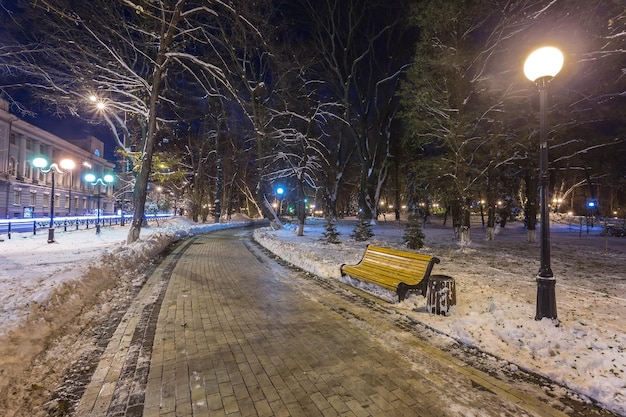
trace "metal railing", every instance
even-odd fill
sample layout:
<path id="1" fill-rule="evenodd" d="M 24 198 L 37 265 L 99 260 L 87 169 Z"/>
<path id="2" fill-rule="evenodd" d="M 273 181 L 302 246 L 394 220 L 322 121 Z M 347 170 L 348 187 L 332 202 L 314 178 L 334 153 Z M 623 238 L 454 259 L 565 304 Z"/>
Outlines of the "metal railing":
<path id="1" fill-rule="evenodd" d="M 46 230 L 51 227 L 49 217 L 38 217 L 40 218 L 0 219 L 0 235 L 6 235 L 10 240 L 12 233 L 28 233 L 37 234 L 38 231 Z M 85 229 L 92 227 L 96 227 L 98 220 L 97 215 L 89 216 L 80 216 L 54 217 L 54 228 L 62 231 Z M 133 215 L 100 215 L 100 226 L 122 226 L 133 220 Z M 173 217 L 170 213 L 161 214 L 157 213 L 143 215 L 146 222 L 155 221 L 157 222 L 161 219 Z"/>

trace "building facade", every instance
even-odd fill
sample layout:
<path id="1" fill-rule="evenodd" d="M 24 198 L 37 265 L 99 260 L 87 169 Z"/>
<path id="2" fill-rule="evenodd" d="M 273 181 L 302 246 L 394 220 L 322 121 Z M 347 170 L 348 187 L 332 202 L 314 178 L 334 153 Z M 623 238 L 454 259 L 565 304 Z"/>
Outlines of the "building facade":
<path id="1" fill-rule="evenodd" d="M 92 135 L 82 139 L 66 140 L 37 127 L 10 113 L 8 103 L 0 98 L 0 216 L 4 218 L 25 218 L 46 217 L 50 215 L 52 201 L 54 201 L 54 217 L 91 215 L 97 213 L 99 192 L 101 214 L 114 214 L 114 185 L 96 187 L 85 180 L 85 174 L 91 173 L 100 178 L 107 174 L 112 174 L 116 165 L 104 159 L 104 144 Z M 33 165 L 33 160 L 38 157 L 44 157 L 48 162 L 48 166 L 53 163 L 59 164 L 64 159 L 71 159 L 75 165 L 72 170 L 65 170 L 63 174 L 55 173 L 54 196 L 52 196 L 52 172 L 45 173 Z"/>

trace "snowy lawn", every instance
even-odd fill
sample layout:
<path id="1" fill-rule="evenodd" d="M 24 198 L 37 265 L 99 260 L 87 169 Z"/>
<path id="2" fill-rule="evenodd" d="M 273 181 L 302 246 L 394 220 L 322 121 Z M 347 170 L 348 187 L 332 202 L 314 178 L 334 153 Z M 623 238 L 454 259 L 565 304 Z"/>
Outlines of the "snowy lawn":
<path id="1" fill-rule="evenodd" d="M 439 257 L 442 262 L 434 266 L 433 273 L 449 275 L 456 279 L 457 305 L 448 317 L 428 314 L 423 297 L 414 295 L 397 307 L 409 316 L 464 344 L 476 347 L 501 359 L 498 363 L 514 371 L 518 367 L 543 375 L 616 412 L 626 415 L 626 243 L 626 238 L 601 237 L 599 227 L 589 230 L 572 225 L 553 223 L 551 229 L 552 269 L 557 280 L 556 292 L 559 327 L 548 319 L 535 322 L 536 286 L 535 278 L 539 267 L 539 243 L 526 243 L 526 230 L 518 223 L 510 223 L 491 241 L 487 241 L 479 218 L 471 230 L 472 243 L 461 251 L 450 226 L 444 227 L 441 219 L 433 218 L 423 231 L 426 235 L 425 246 L 419 252 Z M 340 264 L 356 264 L 360 259 L 367 243 L 403 249 L 404 222 L 386 221 L 373 226 L 374 237 L 369 242 L 356 242 L 350 238 L 355 222 L 340 221 L 338 225 L 342 244 L 323 243 L 324 222 L 309 218 L 303 237 L 298 237 L 292 226 L 276 231 L 266 228 L 255 230 L 255 239 L 277 255 L 296 266 L 319 276 L 340 279 Z M 374 291 L 382 298 L 392 301 L 392 294 L 382 291 Z"/>

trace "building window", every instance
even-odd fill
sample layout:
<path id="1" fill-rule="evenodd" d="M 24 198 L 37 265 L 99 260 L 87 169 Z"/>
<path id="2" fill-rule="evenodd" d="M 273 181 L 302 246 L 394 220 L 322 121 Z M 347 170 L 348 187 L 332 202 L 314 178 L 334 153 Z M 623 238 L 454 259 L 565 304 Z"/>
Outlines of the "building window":
<path id="1" fill-rule="evenodd" d="M 15 189 L 14 192 L 13 204 L 18 206 L 21 205 L 21 189 Z"/>
<path id="2" fill-rule="evenodd" d="M 30 206 L 34 207 L 35 205 L 36 207 L 36 196 L 37 196 L 36 192 L 32 191 L 30 193 Z"/>
<path id="3" fill-rule="evenodd" d="M 9 174 L 9 175 L 14 176 L 16 175 L 16 162 L 14 158 L 9 158 L 7 170 Z"/>
<path id="4" fill-rule="evenodd" d="M 87 207 L 87 199 L 84 197 L 83 196 L 82 203 L 82 209 L 86 209 Z"/>
<path id="5" fill-rule="evenodd" d="M 44 193 L 43 198 L 43 207 L 49 207 L 50 205 L 50 194 L 48 193 Z"/>
<path id="6" fill-rule="evenodd" d="M 55 194 L 55 208 L 59 208 L 60 206 L 60 196 L 59 194 Z"/>
<path id="7" fill-rule="evenodd" d="M 69 205 L 70 199 L 66 194 L 65 199 L 65 203 L 64 208 L 69 209 Z"/>
<path id="8" fill-rule="evenodd" d="M 75 211 L 78 207 L 78 203 L 79 201 L 78 197 L 74 197 L 73 206 Z"/>
<path id="9" fill-rule="evenodd" d="M 25 161 L 25 174 L 24 172 L 25 177 L 30 179 L 32 176 L 32 167 L 30 163 L 31 162 Z"/>
<path id="10" fill-rule="evenodd" d="M 28 150 L 32 150 L 32 141 L 31 139 L 27 139 L 26 142 L 26 149 Z"/>
<path id="11" fill-rule="evenodd" d="M 10 144 L 13 145 L 17 145 L 17 137 L 15 133 L 13 131 L 10 136 Z"/>
<path id="12" fill-rule="evenodd" d="M 46 146 L 44 144 L 40 144 L 39 148 L 39 152 L 41 155 L 45 155 L 46 153 Z"/>

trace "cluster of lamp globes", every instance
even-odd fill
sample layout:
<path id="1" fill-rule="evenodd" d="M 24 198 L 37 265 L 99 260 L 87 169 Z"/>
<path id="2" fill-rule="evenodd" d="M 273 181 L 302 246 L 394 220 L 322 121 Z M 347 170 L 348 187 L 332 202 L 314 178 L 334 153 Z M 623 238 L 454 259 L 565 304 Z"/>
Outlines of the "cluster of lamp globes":
<path id="1" fill-rule="evenodd" d="M 73 170 L 75 167 L 75 162 L 70 159 L 64 159 L 59 162 L 59 164 L 53 162 L 48 168 L 48 161 L 42 157 L 33 158 L 33 165 L 44 173 L 55 172 L 62 175 L 69 171 Z M 99 185 L 97 184 L 106 185 L 112 183 L 114 180 L 114 176 L 110 174 L 106 174 L 101 178 L 97 178 L 92 172 L 85 175 L 84 179 L 92 185 Z"/>
<path id="2" fill-rule="evenodd" d="M 55 195 L 54 191 L 55 187 L 55 173 L 63 175 L 69 171 L 70 173 L 75 167 L 75 162 L 70 159 L 64 159 L 58 163 L 52 163 L 48 168 L 48 160 L 42 157 L 33 158 L 32 164 L 43 173 L 52 173 L 52 189 L 50 205 L 50 225 L 48 231 L 48 243 L 55 243 L 54 230 L 54 219 Z M 93 173 L 89 173 L 83 178 L 94 186 L 98 185 L 98 190 L 100 190 L 100 186 L 111 184 L 114 180 L 114 176 L 110 174 L 106 174 L 101 178 L 97 178 Z M 100 234 L 100 191 L 98 191 L 98 206 L 96 228 L 96 234 Z"/>

